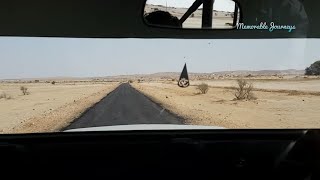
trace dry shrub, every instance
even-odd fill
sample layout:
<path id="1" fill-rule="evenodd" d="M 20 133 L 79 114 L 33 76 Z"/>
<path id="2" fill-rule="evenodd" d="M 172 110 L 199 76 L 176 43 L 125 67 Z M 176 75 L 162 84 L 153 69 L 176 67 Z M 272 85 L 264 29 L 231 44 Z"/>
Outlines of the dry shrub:
<path id="1" fill-rule="evenodd" d="M 3 99 L 1 98 L 6 99 L 9 100 L 7 99 L 12 99 L 12 96 L 8 95 L 4 92 L 0 94 L 0 99 Z"/>
<path id="2" fill-rule="evenodd" d="M 24 86 L 21 86 L 20 89 L 22 91 L 23 95 L 29 95 L 29 93 L 28 90 L 27 92 L 28 88 Z"/>
<path id="3" fill-rule="evenodd" d="M 246 81 L 247 80 L 241 79 L 237 79 L 237 85 L 238 85 L 235 89 L 235 94 L 234 94 L 236 98 L 234 99 L 237 100 L 253 100 L 257 98 L 253 95 L 252 90 L 253 92 L 253 84 Z"/>
<path id="4" fill-rule="evenodd" d="M 290 91 L 289 89 L 288 94 L 288 95 L 292 96 L 299 95 L 304 95 L 304 93 L 302 92 L 300 92 L 296 90 L 292 90 Z"/>
<path id="5" fill-rule="evenodd" d="M 57 83 L 54 81 L 52 81 L 51 84 L 54 85 Z"/>
<path id="6" fill-rule="evenodd" d="M 1 92 L 0 99 L 5 98 L 7 98 L 7 94 L 3 92 L 2 94 Z"/>
<path id="7" fill-rule="evenodd" d="M 197 90 L 199 90 L 201 94 L 206 94 L 208 92 L 209 88 L 208 84 L 204 83 L 197 85 Z"/>

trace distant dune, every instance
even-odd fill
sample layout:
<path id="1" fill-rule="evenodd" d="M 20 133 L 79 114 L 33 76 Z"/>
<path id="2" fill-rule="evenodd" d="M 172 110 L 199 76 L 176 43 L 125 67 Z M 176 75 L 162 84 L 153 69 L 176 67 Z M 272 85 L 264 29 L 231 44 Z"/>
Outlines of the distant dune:
<path id="1" fill-rule="evenodd" d="M 255 75 L 302 75 L 304 74 L 304 70 L 301 70 L 289 69 L 287 70 L 268 70 L 252 71 L 242 70 L 244 71 L 238 70 L 240 71 L 229 71 L 213 72 L 213 74 L 221 74 L 238 75 L 250 75 L 248 74 Z"/>
<path id="2" fill-rule="evenodd" d="M 222 75 L 226 75 L 245 76 L 249 75 L 258 76 L 264 76 L 283 75 L 302 75 L 304 74 L 304 70 L 301 70 L 290 69 L 286 70 L 267 70 L 251 71 L 247 70 L 229 71 L 221 71 L 209 73 L 199 73 L 189 72 L 189 76 L 207 76 Z M 136 75 L 134 76 L 149 77 L 166 77 L 179 76 L 180 74 L 180 72 L 160 72 L 151 74 L 143 75 Z"/>
<path id="3" fill-rule="evenodd" d="M 244 76 L 242 77 L 249 76 L 253 76 L 251 77 L 258 76 L 270 77 L 279 76 L 301 76 L 304 74 L 304 70 L 301 70 L 290 69 L 286 70 L 270 70 L 250 71 L 246 70 L 232 71 L 224 71 L 208 73 L 199 73 L 189 72 L 189 77 L 191 80 L 210 79 L 220 78 L 221 76 L 226 78 L 231 77 Z M 138 80 L 138 79 L 143 80 L 151 80 L 178 79 L 179 77 L 181 72 L 157 72 L 159 73 L 146 74 L 124 75 L 113 76 L 101 77 L 97 77 L 97 79 L 103 79 L 113 81 L 111 80 L 117 81 Z"/>
<path id="4" fill-rule="evenodd" d="M 150 80 L 159 79 L 175 79 L 179 78 L 181 72 L 157 72 L 159 73 L 145 74 L 120 75 L 111 76 L 89 77 L 56 77 L 38 78 L 34 78 L 12 79 L 4 79 L 1 81 L 32 81 L 36 80 L 45 81 L 54 81 L 52 80 L 59 81 L 90 81 L 94 80 L 99 81 L 103 80 L 106 81 L 122 81 L 142 79 Z M 191 79 L 204 78 L 208 78 L 218 76 L 229 76 L 227 77 L 234 76 L 285 76 L 289 75 L 300 76 L 304 74 L 304 70 L 287 69 L 289 70 L 267 70 L 251 71 L 247 70 L 229 71 L 221 71 L 209 73 L 199 73 L 189 72 L 189 76 Z"/>

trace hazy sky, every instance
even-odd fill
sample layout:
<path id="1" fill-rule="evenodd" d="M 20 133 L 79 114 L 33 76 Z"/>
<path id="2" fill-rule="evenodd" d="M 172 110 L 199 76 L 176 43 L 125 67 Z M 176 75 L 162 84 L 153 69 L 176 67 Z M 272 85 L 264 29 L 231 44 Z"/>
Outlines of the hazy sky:
<path id="1" fill-rule="evenodd" d="M 299 69 L 303 69 L 311 63 L 320 59 L 320 40 L 316 39 L 307 39 L 249 40 L 191 40 L 159 39 L 87 39 L 65 38 L 36 38 L 14 37 L 0 37 L 0 79 L 69 76 L 77 77 L 100 76 L 127 74 L 139 74 L 161 72 L 180 72 L 185 62 L 187 62 L 189 72 L 212 72 L 230 70 Z"/>
<path id="2" fill-rule="evenodd" d="M 183 8 L 189 7 L 193 4 L 195 0 L 147 0 L 148 5 L 149 4 L 160 5 L 166 5 L 170 7 L 185 7 Z M 234 1 L 230 0 L 215 0 L 214 5 L 214 10 L 222 11 L 226 11 L 233 12 L 234 10 L 235 5 Z"/>

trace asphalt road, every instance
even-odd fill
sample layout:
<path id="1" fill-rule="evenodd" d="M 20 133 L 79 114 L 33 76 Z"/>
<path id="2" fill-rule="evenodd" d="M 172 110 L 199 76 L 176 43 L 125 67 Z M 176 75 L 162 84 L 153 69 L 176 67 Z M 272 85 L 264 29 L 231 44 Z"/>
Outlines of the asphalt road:
<path id="1" fill-rule="evenodd" d="M 183 124 L 183 120 L 180 118 L 170 113 L 149 99 L 144 95 L 132 87 L 127 82 L 126 84 L 122 84 L 113 91 L 99 102 L 87 111 L 66 128 L 64 130 L 79 128 L 94 127 L 116 125 L 143 124 Z"/>

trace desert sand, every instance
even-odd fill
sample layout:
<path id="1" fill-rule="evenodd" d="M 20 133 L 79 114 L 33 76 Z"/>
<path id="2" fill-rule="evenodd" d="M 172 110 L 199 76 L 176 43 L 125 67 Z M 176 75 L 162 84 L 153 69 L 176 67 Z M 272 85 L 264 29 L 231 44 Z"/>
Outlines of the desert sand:
<path id="1" fill-rule="evenodd" d="M 137 75 L 79 80 L 60 80 L 54 85 L 44 80 L 37 83 L 30 80 L 4 81 L 0 82 L 0 133 L 23 133 L 54 132 L 59 131 L 67 126 L 88 109 L 116 88 L 120 83 L 132 81 L 131 85 L 154 101 L 173 113 L 184 118 L 186 124 L 218 126 L 229 128 L 320 128 L 320 105 L 320 79 L 316 77 L 308 77 L 291 75 L 280 77 L 271 75 L 257 76 L 249 78 L 245 75 L 241 77 L 254 84 L 254 94 L 258 99 L 245 101 L 234 100 L 234 89 L 238 76 L 222 75 L 211 76 L 207 74 L 190 74 L 192 84 L 187 88 L 181 88 L 177 86 L 176 78 L 180 73 L 157 73 L 149 75 Z M 210 86 L 207 94 L 199 94 L 196 86 L 201 83 L 206 83 Z M 30 94 L 24 96 L 20 89 L 21 85 L 27 87 Z M 4 93 L 7 97 L 2 97 Z"/>
<path id="2" fill-rule="evenodd" d="M 318 80 L 310 81 L 255 81 L 254 83 L 258 89 L 254 91 L 254 95 L 259 99 L 255 100 L 245 101 L 234 100 L 234 91 L 231 87 L 235 86 L 235 82 L 230 80 L 218 80 L 216 81 L 206 81 L 210 86 L 207 94 L 199 94 L 195 86 L 190 86 L 187 88 L 180 88 L 174 82 L 160 83 L 149 82 L 139 83 L 134 83 L 133 86 L 156 102 L 157 102 L 170 111 L 184 118 L 187 124 L 221 126 L 227 128 L 316 128 L 320 128 L 320 105 L 319 107 L 320 98 L 319 93 L 309 93 L 309 91 L 316 92 L 320 92 L 319 84 Z M 294 90 L 294 92 L 282 89 L 287 89 Z"/>
<path id="3" fill-rule="evenodd" d="M 23 133 L 46 132 L 52 132 L 57 131 L 66 126 L 92 105 L 99 101 L 116 87 L 118 86 L 118 83 L 102 83 L 86 82 L 82 83 L 76 82 L 78 83 L 56 83 L 54 86 L 50 83 L 0 83 L 0 94 L 5 93 L 9 98 L 0 98 L 0 133 Z M 24 86 L 28 88 L 29 95 L 23 95 L 19 87 Z"/>
<path id="4" fill-rule="evenodd" d="M 320 92 L 320 79 L 297 80 L 262 80 L 254 80 L 256 79 L 250 80 L 251 79 L 247 80 L 253 83 L 255 88 L 267 90 L 283 91 L 281 90 L 295 91 L 316 92 Z M 193 85 L 197 85 L 202 83 L 206 83 L 210 86 L 215 87 L 234 87 L 237 85 L 236 80 L 216 80 L 212 81 L 208 80 L 210 81 L 193 81 L 192 83 Z"/>

